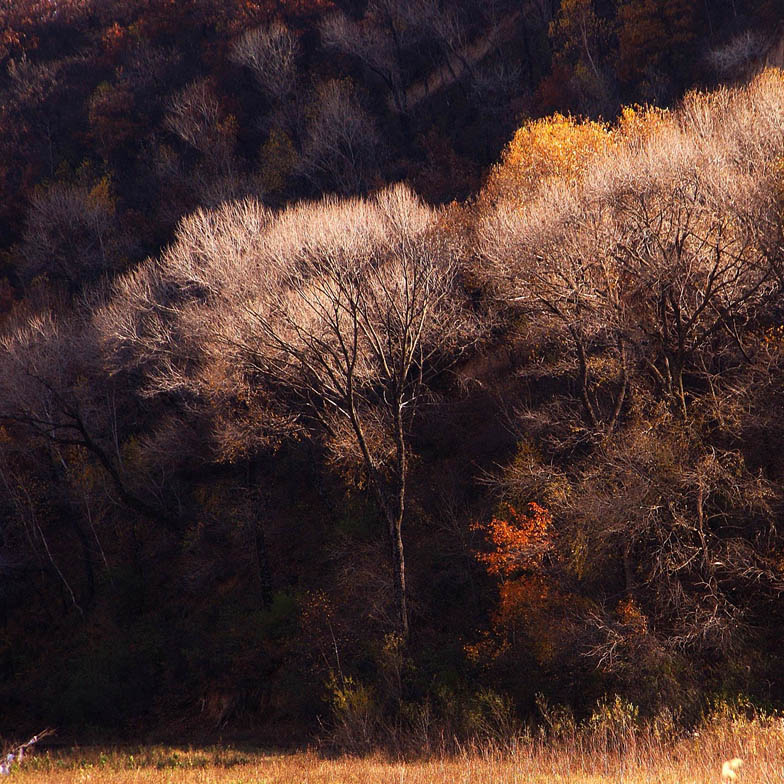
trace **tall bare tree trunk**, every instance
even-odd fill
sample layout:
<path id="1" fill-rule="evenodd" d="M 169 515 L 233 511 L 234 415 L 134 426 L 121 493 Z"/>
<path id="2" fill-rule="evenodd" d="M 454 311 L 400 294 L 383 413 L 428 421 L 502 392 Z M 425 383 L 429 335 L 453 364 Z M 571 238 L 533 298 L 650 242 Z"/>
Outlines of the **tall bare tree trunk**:
<path id="1" fill-rule="evenodd" d="M 390 521 L 388 529 L 391 548 L 391 561 L 393 569 L 393 594 L 395 613 L 395 620 L 398 632 L 403 639 L 407 639 L 409 631 L 407 607 L 407 596 L 404 553 L 402 539 L 402 526 L 403 508 L 399 507 Z"/>
<path id="2" fill-rule="evenodd" d="M 394 499 L 390 498 L 388 483 L 380 473 L 376 464 L 368 449 L 362 425 L 357 414 L 352 394 L 348 400 L 349 418 L 357 438 L 369 476 L 369 482 L 386 522 L 393 582 L 393 598 L 396 630 L 403 640 L 407 639 L 409 628 L 408 622 L 404 551 L 402 539 L 402 524 L 405 511 L 405 501 L 407 464 L 402 416 L 402 405 L 398 396 L 394 409 L 394 435 L 396 447 Z"/>
<path id="3" fill-rule="evenodd" d="M 404 552 L 402 538 L 402 524 L 405 511 L 405 502 L 407 471 L 407 463 L 406 448 L 403 425 L 403 412 L 402 401 L 398 400 L 395 407 L 395 428 L 397 484 L 394 513 L 390 521 L 389 537 L 390 537 L 393 572 L 393 588 L 398 632 L 404 640 L 408 637 L 409 627 L 408 622 L 405 565 Z"/>

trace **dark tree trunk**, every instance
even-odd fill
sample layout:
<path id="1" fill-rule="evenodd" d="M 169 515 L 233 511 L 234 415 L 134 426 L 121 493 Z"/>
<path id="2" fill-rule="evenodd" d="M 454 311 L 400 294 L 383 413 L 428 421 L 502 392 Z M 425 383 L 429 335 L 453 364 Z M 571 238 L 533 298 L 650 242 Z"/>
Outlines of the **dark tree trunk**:
<path id="1" fill-rule="evenodd" d="M 262 521 L 258 518 L 255 522 L 255 547 L 259 581 L 260 583 L 260 593 L 262 604 L 265 608 L 270 606 L 272 602 L 273 592 L 273 588 L 267 548 Z"/>
<path id="2" fill-rule="evenodd" d="M 260 468 L 258 460 L 251 460 L 248 464 L 248 490 L 252 506 L 251 523 L 253 530 L 253 542 L 256 560 L 257 571 L 260 587 L 260 597 L 263 607 L 268 607 L 272 604 L 273 590 L 273 582 L 269 559 L 269 555 L 264 528 L 264 510 L 260 489 Z"/>

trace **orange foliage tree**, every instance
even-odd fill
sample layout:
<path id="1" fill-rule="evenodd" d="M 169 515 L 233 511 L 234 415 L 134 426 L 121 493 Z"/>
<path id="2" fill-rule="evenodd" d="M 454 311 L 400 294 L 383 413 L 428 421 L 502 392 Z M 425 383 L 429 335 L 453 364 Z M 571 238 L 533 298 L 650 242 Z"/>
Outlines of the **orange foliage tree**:
<path id="1" fill-rule="evenodd" d="M 529 647 L 540 664 L 552 662 L 560 647 L 560 638 L 564 629 L 563 619 L 567 596 L 560 587 L 557 576 L 558 554 L 556 546 L 557 540 L 551 513 L 537 503 L 529 503 L 527 513 L 520 512 L 510 505 L 506 505 L 505 514 L 496 516 L 487 524 L 477 524 L 475 528 L 485 533 L 493 549 L 476 555 L 489 574 L 500 579 L 498 606 L 492 616 L 491 630 L 478 645 L 467 646 L 469 658 L 479 661 L 512 652 L 521 643 Z"/>
<path id="2" fill-rule="evenodd" d="M 553 553 L 553 537 L 552 516 L 548 510 L 535 503 L 530 503 L 528 515 L 521 513 L 509 504 L 506 509 L 507 517 L 493 517 L 487 526 L 478 525 L 480 529 L 484 528 L 494 549 L 488 553 L 480 553 L 477 559 L 485 565 L 489 574 L 506 580 L 518 578 L 523 573 L 528 573 L 541 569 L 546 555 Z"/>

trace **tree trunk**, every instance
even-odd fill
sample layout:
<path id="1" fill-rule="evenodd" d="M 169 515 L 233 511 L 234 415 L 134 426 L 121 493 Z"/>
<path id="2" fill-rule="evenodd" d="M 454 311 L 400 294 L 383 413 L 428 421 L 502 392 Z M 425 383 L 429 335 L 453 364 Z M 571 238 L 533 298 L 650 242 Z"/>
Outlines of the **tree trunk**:
<path id="1" fill-rule="evenodd" d="M 405 508 L 407 469 L 407 459 L 403 420 L 403 405 L 398 391 L 395 403 L 394 418 L 396 453 L 396 493 L 394 514 L 390 521 L 390 536 L 393 573 L 395 607 L 398 630 L 403 640 L 407 639 L 409 630 L 408 621 L 404 554 L 402 538 L 402 525 Z"/>
<path id="2" fill-rule="evenodd" d="M 263 608 L 267 608 L 271 605 L 273 596 L 273 587 L 267 547 L 262 523 L 261 519 L 255 519 L 255 546 L 258 574 L 260 585 L 260 596 Z"/>
<path id="3" fill-rule="evenodd" d="M 355 407 L 353 395 L 349 394 L 347 401 L 348 415 L 359 444 L 368 473 L 369 483 L 386 522 L 393 582 L 393 598 L 396 630 L 403 640 L 407 640 L 409 629 L 408 621 L 404 550 L 402 539 L 402 525 L 405 509 L 407 465 L 403 424 L 403 408 L 399 392 L 396 391 L 394 405 L 394 436 L 396 448 L 394 494 L 394 502 L 390 497 L 391 493 L 388 483 L 381 474 L 369 450 L 362 425 Z"/>
<path id="4" fill-rule="evenodd" d="M 623 548 L 623 562 L 625 585 L 625 591 L 628 598 L 633 598 L 634 594 L 634 572 L 631 557 L 631 551 L 632 543 L 628 539 Z"/>
<path id="5" fill-rule="evenodd" d="M 581 336 L 575 327 L 570 327 L 570 331 L 574 339 L 578 357 L 579 371 L 579 381 L 580 395 L 585 409 L 587 420 L 591 427 L 595 430 L 599 428 L 599 423 L 597 414 L 594 406 L 590 398 L 589 383 L 589 374 L 587 358 L 584 344 Z"/>
<path id="6" fill-rule="evenodd" d="M 82 552 L 82 563 L 84 568 L 85 578 L 85 587 L 80 598 L 79 605 L 90 606 L 95 598 L 95 576 L 92 556 L 87 536 L 79 523 L 76 515 L 71 509 L 69 514 L 67 513 L 73 529 L 80 544 Z"/>
<path id="7" fill-rule="evenodd" d="M 408 638 L 409 629 L 407 607 L 407 597 L 404 550 L 402 538 L 402 525 L 405 507 L 404 486 L 398 490 L 397 496 L 393 505 L 380 482 L 376 471 L 371 471 L 371 484 L 387 525 L 387 534 L 390 551 L 390 562 L 393 584 L 393 595 L 395 630 L 404 641 Z"/>
<path id="8" fill-rule="evenodd" d="M 391 560 L 393 571 L 393 593 L 395 613 L 395 620 L 398 632 L 403 640 L 407 639 L 409 630 L 407 608 L 407 597 L 404 554 L 402 538 L 402 524 L 403 510 L 400 506 L 389 521 L 388 532 L 391 550 Z"/>
<path id="9" fill-rule="evenodd" d="M 252 528 L 253 541 L 256 559 L 256 565 L 259 582 L 261 603 L 264 608 L 268 608 L 272 604 L 273 590 L 273 583 L 265 534 L 263 515 L 264 509 L 262 501 L 260 486 L 260 470 L 259 461 L 251 459 L 248 464 L 248 492 L 252 506 L 250 524 Z"/>
<path id="10" fill-rule="evenodd" d="M 676 390 L 680 413 L 685 422 L 688 418 L 688 412 L 683 381 L 683 366 L 679 363 L 676 374 L 676 381 L 677 383 Z"/>

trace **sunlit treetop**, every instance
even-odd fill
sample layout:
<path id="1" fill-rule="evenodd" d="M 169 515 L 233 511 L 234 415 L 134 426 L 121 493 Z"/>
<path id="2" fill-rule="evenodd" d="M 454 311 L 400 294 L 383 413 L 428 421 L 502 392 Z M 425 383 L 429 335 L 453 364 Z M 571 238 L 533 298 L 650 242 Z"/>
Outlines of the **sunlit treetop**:
<path id="1" fill-rule="evenodd" d="M 613 144 L 613 138 L 609 125 L 599 122 L 557 114 L 527 123 L 518 130 L 504 152 L 501 163 L 491 173 L 488 183 L 488 189 L 495 194 L 506 196 L 523 196 L 532 192 L 544 181 L 555 178 L 561 178 L 571 181 L 579 179 L 594 156 L 607 150 Z"/>

